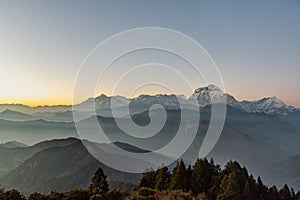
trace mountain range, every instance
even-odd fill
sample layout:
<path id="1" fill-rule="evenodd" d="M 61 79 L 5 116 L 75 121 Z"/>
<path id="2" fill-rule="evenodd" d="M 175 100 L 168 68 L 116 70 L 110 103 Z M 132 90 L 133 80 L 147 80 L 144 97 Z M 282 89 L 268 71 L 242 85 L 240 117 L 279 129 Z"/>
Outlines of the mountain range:
<path id="1" fill-rule="evenodd" d="M 83 102 L 73 106 L 73 111 L 84 112 L 92 111 L 95 106 L 97 114 L 104 116 L 111 115 L 111 112 L 105 112 L 111 110 L 111 107 L 121 109 L 129 104 L 132 109 L 131 110 L 136 114 L 149 109 L 153 104 L 159 104 L 170 110 L 176 110 L 184 108 L 189 109 L 196 109 L 196 106 L 204 107 L 211 104 L 211 98 L 213 98 L 216 104 L 223 97 L 227 99 L 227 104 L 237 109 L 250 113 L 264 113 L 283 117 L 288 119 L 288 116 L 300 116 L 300 109 L 286 104 L 276 97 L 268 97 L 253 101 L 239 101 L 234 97 L 229 94 L 222 92 L 216 85 L 209 85 L 209 86 L 197 88 L 193 94 L 188 98 L 182 95 L 169 95 L 163 94 L 153 95 L 141 95 L 135 98 L 128 98 L 120 96 L 112 96 L 110 97 L 103 94 L 95 98 L 90 98 Z M 61 121 L 65 120 L 72 121 L 72 106 L 68 105 L 31 107 L 20 104 L 0 104 L 0 119 L 17 120 L 44 119 L 46 120 Z M 197 101 L 197 105 L 195 105 L 195 98 Z"/>
<path id="2" fill-rule="evenodd" d="M 85 135 L 81 137 L 84 141 L 79 141 L 75 125 L 71 106 L 62 106 L 30 107 L 22 105 L 0 104 L 0 141 L 19 141 L 31 146 L 26 146 L 16 142 L 0 145 L 0 184 L 9 188 L 15 187 L 21 191 L 29 193 L 35 191 L 47 192 L 51 190 L 66 190 L 76 187 L 87 187 L 90 176 L 98 166 L 104 167 L 109 177 L 111 182 L 123 181 L 129 184 L 136 184 L 139 176 L 127 173 L 123 174 L 104 165 L 100 160 L 116 164 L 124 169 L 135 168 L 139 169 L 148 166 L 159 166 L 152 163 L 163 163 L 172 159 L 166 155 L 156 154 L 149 160 L 145 160 L 142 155 L 134 160 L 125 153 L 121 154 L 115 149 L 115 145 L 127 151 L 140 153 L 157 150 L 166 145 L 174 138 L 179 128 L 184 129 L 187 138 L 192 127 L 198 127 L 197 133 L 190 146 L 179 159 L 183 159 L 186 163 L 193 163 L 196 159 L 211 120 L 211 102 L 220 103 L 225 96 L 227 103 L 227 108 L 225 124 L 219 140 L 206 158 L 214 158 L 215 162 L 224 165 L 227 160 L 237 160 L 257 176 L 261 175 L 266 182 L 282 187 L 283 181 L 296 189 L 300 188 L 300 156 L 300 150 L 299 146 L 300 136 L 299 122 L 300 116 L 300 109 L 287 105 L 275 97 L 266 98 L 256 101 L 238 101 L 232 96 L 223 92 L 217 87 L 213 85 L 196 89 L 189 98 L 179 95 L 143 95 L 130 99 L 121 96 L 109 97 L 105 95 L 89 99 L 74 106 L 74 114 L 83 114 L 84 118 L 76 122 L 85 130 Z M 131 119 L 140 126 L 147 126 L 150 122 L 159 124 L 161 110 L 164 106 L 167 117 L 166 122 L 161 130 L 156 135 L 146 138 L 136 138 L 125 133 L 118 126 L 115 119 L 112 115 L 111 104 L 118 113 L 118 121 L 127 124 L 130 117 L 126 111 L 128 102 Z M 97 120 L 111 143 L 101 143 L 89 139 L 98 131 L 92 127 L 96 119 Z M 91 112 L 94 102 L 95 103 L 97 117 Z M 200 104 L 200 121 L 196 118 L 198 110 Z M 158 103 L 163 107 L 152 107 Z M 181 117 L 183 114 L 187 117 L 182 121 Z M 138 132 L 142 137 L 144 132 Z M 79 178 L 74 179 L 75 173 Z M 75 156 L 78 152 L 79 160 Z M 153 118 L 149 117 L 150 111 Z M 139 163 L 135 166 L 131 164 Z M 66 161 L 69 165 L 65 165 Z"/>

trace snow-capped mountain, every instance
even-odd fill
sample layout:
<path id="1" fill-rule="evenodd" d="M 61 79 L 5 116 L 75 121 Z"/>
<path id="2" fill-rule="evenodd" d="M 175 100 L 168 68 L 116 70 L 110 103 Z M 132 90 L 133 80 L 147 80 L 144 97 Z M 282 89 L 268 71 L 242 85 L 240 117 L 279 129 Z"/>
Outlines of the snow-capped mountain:
<path id="1" fill-rule="evenodd" d="M 106 114 L 111 116 L 111 108 L 118 109 L 122 113 L 127 113 L 126 109 L 129 103 L 130 111 L 132 114 L 142 112 L 149 109 L 152 105 L 158 104 L 170 110 L 188 109 L 189 110 L 198 110 L 199 106 L 204 107 L 211 104 L 212 102 L 217 103 L 224 103 L 224 101 L 229 105 L 237 109 L 250 113 L 264 113 L 282 116 L 298 116 L 300 112 L 300 109 L 288 105 L 276 97 L 269 97 L 254 101 L 238 101 L 233 96 L 222 91 L 221 89 L 214 85 L 207 85 L 209 86 L 197 88 L 193 94 L 188 99 L 183 95 L 166 94 L 148 95 L 143 95 L 133 98 L 128 98 L 120 96 L 109 96 L 102 94 L 99 96 L 94 98 L 90 98 L 83 102 L 73 106 L 73 110 L 80 112 L 88 112 L 93 111 L 96 107 L 97 114 L 105 116 Z M 57 106 L 31 107 L 20 105 L 1 104 L 0 107 L 1 111 L 8 109 L 15 111 L 24 112 L 25 114 L 38 113 L 41 115 L 45 112 L 54 113 L 60 111 L 72 111 L 72 106 Z"/>
<path id="2" fill-rule="evenodd" d="M 132 111 L 139 112 L 149 108 L 153 105 L 158 104 L 170 110 L 187 109 L 192 110 L 196 110 L 200 107 L 204 107 L 212 103 L 225 103 L 237 109 L 250 113 L 264 113 L 284 116 L 299 110 L 299 109 L 293 107 L 285 104 L 284 102 L 279 99 L 275 97 L 271 97 L 265 98 L 255 101 L 239 101 L 235 99 L 232 95 L 225 93 L 218 87 L 214 85 L 209 85 L 205 87 L 200 87 L 196 89 L 194 93 L 187 99 L 182 95 L 175 95 L 173 94 L 169 95 L 165 94 L 149 95 L 141 95 L 137 97 L 131 99 L 120 96 L 114 96 L 110 97 L 103 94 L 95 98 L 90 98 L 84 102 L 75 106 L 75 109 L 84 110 L 92 110 L 95 103 L 96 110 L 110 110 L 112 106 L 112 108 L 120 108 L 125 107 L 129 105 Z"/>
<path id="3" fill-rule="evenodd" d="M 201 87 L 196 89 L 194 93 L 192 94 L 188 100 L 191 104 L 199 103 L 200 107 L 203 107 L 209 105 L 213 102 L 214 103 L 219 103 L 223 101 L 224 102 L 225 95 L 217 86 L 213 85 L 210 85 L 206 87 Z M 196 100 L 198 101 L 195 101 Z"/>
<path id="4" fill-rule="evenodd" d="M 112 96 L 110 97 L 103 94 L 101 94 L 101 95 L 95 98 L 90 98 L 83 102 L 74 106 L 74 109 L 80 111 L 89 111 L 94 110 L 94 105 L 96 109 L 97 110 L 102 110 L 121 107 L 128 105 L 129 99 L 121 96 Z"/>
<path id="5" fill-rule="evenodd" d="M 225 97 L 228 105 L 240 110 L 245 111 L 249 113 L 263 113 L 276 115 L 285 116 L 300 110 L 292 106 L 287 105 L 281 100 L 276 97 L 269 97 L 254 101 L 239 101 L 229 94 L 222 92 L 218 87 L 213 85 L 209 85 L 209 86 L 196 89 L 189 99 L 189 100 L 196 99 L 198 100 L 200 106 L 204 107 L 211 104 L 211 99 L 213 99 L 213 102 L 217 103 L 221 102 L 221 99 Z"/>
<path id="6" fill-rule="evenodd" d="M 152 96 L 150 95 L 141 95 L 137 97 L 130 100 L 130 106 L 133 107 L 149 107 L 155 104 L 158 104 L 170 110 L 177 110 L 181 108 L 186 108 L 188 107 L 188 103 L 183 95 L 179 95 L 177 96 L 172 94 L 172 95 L 163 94 L 159 94 L 157 95 Z"/>
<path id="7" fill-rule="evenodd" d="M 269 98 L 265 98 L 255 101 L 242 101 L 241 103 L 245 111 L 246 110 L 248 112 L 255 112 L 271 114 L 283 115 L 287 115 L 297 110 L 296 108 L 285 104 L 284 102 L 276 97 L 267 97 Z"/>
<path id="8" fill-rule="evenodd" d="M 195 91 L 188 100 L 191 104 L 194 104 L 196 101 L 193 100 L 197 100 L 200 106 L 203 107 L 204 107 L 211 104 L 211 102 L 218 103 L 226 103 L 231 106 L 240 110 L 244 110 L 243 107 L 239 101 L 238 101 L 232 96 L 226 93 L 222 93 L 224 92 L 216 86 L 214 85 L 210 85 L 206 87 L 201 87 L 196 89 Z"/>

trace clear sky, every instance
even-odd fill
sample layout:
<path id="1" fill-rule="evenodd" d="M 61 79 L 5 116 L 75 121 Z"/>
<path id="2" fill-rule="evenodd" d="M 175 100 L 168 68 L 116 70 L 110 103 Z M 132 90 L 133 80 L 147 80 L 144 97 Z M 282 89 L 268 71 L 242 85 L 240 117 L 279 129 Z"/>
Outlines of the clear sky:
<path id="1" fill-rule="evenodd" d="M 289 104 L 300 107 L 300 89 L 300 0 L 271 0 L 235 1 L 231 0 L 223 1 L 176 1 L 172 0 L 160 1 L 123 0 L 117 1 L 86 1 L 56 0 L 43 1 L 35 0 L 0 0 L 0 103 L 22 103 L 32 105 L 57 104 L 71 104 L 72 98 L 73 86 L 78 68 L 91 49 L 108 37 L 121 31 L 133 28 L 151 26 L 175 29 L 188 35 L 196 40 L 205 47 L 219 67 L 222 74 L 227 92 L 240 99 L 253 100 L 268 96 L 276 96 Z"/>

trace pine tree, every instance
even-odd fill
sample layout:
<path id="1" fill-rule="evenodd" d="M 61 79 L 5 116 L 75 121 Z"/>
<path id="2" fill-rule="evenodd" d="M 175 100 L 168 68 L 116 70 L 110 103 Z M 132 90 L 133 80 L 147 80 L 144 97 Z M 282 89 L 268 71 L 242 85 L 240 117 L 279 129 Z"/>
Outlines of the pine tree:
<path id="1" fill-rule="evenodd" d="M 140 181 L 139 187 L 144 187 L 154 189 L 155 187 L 156 176 L 156 172 L 151 168 L 150 169 L 146 169 Z"/>
<path id="2" fill-rule="evenodd" d="M 159 190 L 160 191 L 165 190 L 167 189 L 170 182 L 170 174 L 167 167 L 166 166 L 162 166 L 164 167 L 159 168 L 156 173 L 155 184 L 155 189 Z"/>
<path id="3" fill-rule="evenodd" d="M 276 186 L 273 186 L 269 188 L 268 191 L 268 198 L 266 199 L 275 200 L 279 200 L 278 189 L 277 190 Z"/>
<path id="4" fill-rule="evenodd" d="M 203 193 L 203 191 L 206 195 L 210 187 L 212 187 L 213 183 L 213 179 L 218 173 L 217 169 L 214 164 L 213 160 L 209 163 L 207 159 L 205 158 L 203 159 L 198 159 L 195 163 L 193 168 L 191 186 L 192 192 L 195 194 Z"/>
<path id="5" fill-rule="evenodd" d="M 279 191 L 279 198 L 282 199 L 286 200 L 290 200 L 292 199 L 291 194 L 289 187 L 285 184 L 283 188 Z"/>
<path id="6" fill-rule="evenodd" d="M 296 195 L 294 190 L 295 189 L 291 188 L 291 199 L 295 200 L 296 199 Z"/>
<path id="7" fill-rule="evenodd" d="M 99 189 L 104 193 L 108 192 L 109 188 L 109 187 L 108 183 L 106 179 L 107 177 L 104 173 L 101 167 L 99 167 L 93 176 L 91 180 L 91 182 L 89 188 L 91 190 L 99 190 Z"/>
<path id="8" fill-rule="evenodd" d="M 185 179 L 186 175 L 186 168 L 184 163 L 181 159 L 181 161 L 177 163 L 176 167 L 174 168 L 171 176 L 170 187 L 171 190 L 181 190 L 185 191 L 186 189 L 187 188 Z"/>
<path id="9" fill-rule="evenodd" d="M 260 200 L 261 199 L 265 199 L 266 198 L 268 189 L 263 183 L 260 176 L 259 176 L 257 180 L 257 191 L 259 195 Z"/>
<path id="10" fill-rule="evenodd" d="M 243 198 L 243 199 L 252 200 L 254 199 L 252 189 L 251 191 L 250 185 L 248 181 L 246 181 L 246 183 L 244 187 L 243 196 L 242 194 Z"/>
<path id="11" fill-rule="evenodd" d="M 184 181 L 185 181 L 186 188 L 184 189 L 187 191 L 191 191 L 192 183 L 192 176 L 193 170 L 191 165 L 188 165 L 187 169 L 186 170 L 186 176 Z"/>
<path id="12" fill-rule="evenodd" d="M 25 199 L 20 193 L 20 192 L 14 189 L 11 190 L 7 191 L 6 191 L 4 195 L 4 200 L 25 200 Z"/>
<path id="13" fill-rule="evenodd" d="M 220 187 L 221 191 L 218 196 L 217 199 L 218 200 L 240 200 L 241 198 L 241 196 L 239 192 L 239 186 L 237 182 L 236 181 L 236 175 L 234 172 L 228 175 L 225 175 L 223 179 Z"/>

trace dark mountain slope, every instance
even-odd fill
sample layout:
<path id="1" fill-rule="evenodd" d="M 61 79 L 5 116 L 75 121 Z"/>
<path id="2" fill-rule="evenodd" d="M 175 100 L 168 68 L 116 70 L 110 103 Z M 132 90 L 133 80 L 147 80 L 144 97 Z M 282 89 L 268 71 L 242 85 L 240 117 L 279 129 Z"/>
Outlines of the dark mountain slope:
<path id="1" fill-rule="evenodd" d="M 0 183 L 7 188 L 15 188 L 25 193 L 40 192 L 46 193 L 52 191 L 66 191 L 76 187 L 85 188 L 89 185 L 90 179 L 98 167 L 103 168 L 109 179 L 109 181 L 125 181 L 129 183 L 137 183 L 140 175 L 123 173 L 109 168 L 102 164 L 92 156 L 88 152 L 83 145 L 82 142 L 77 140 L 76 142 L 67 146 L 48 148 L 35 154 L 15 169 L 0 179 Z"/>
<path id="2" fill-rule="evenodd" d="M 66 146 L 78 141 L 78 140 L 73 138 L 70 138 L 66 139 L 46 141 L 45 141 L 32 146 L 26 147 L 10 148 L 6 148 L 0 147 L 0 177 L 6 173 L 12 170 L 23 163 L 24 161 L 33 155 L 45 149 L 55 147 L 59 147 Z"/>

